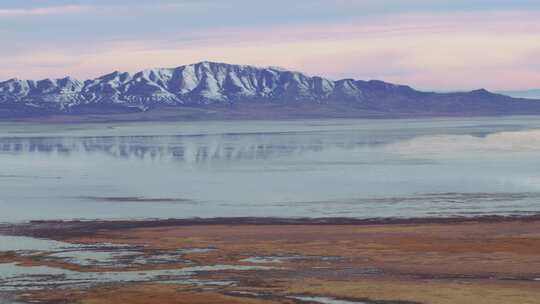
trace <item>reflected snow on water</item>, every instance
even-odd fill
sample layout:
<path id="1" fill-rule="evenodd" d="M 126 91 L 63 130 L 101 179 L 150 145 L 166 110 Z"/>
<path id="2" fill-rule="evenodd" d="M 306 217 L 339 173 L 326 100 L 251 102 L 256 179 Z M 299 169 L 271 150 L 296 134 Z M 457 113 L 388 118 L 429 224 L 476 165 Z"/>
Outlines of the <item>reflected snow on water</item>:
<path id="1" fill-rule="evenodd" d="M 48 125 L 17 124 L 3 125 L 0 131 L 0 183 L 2 187 L 0 222 L 54 219 L 121 219 L 253 216 L 296 217 L 423 217 L 497 215 L 524 215 L 539 212 L 540 173 L 537 157 L 540 148 L 540 123 L 538 117 L 390 120 L 318 120 L 263 122 L 256 121 L 130 124 Z"/>

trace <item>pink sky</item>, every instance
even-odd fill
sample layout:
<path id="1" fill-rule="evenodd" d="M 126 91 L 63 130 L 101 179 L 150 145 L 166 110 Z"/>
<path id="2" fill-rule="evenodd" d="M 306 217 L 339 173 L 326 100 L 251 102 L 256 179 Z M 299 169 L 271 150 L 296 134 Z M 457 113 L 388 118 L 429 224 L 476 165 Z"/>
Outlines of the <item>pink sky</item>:
<path id="1" fill-rule="evenodd" d="M 16 53 L 0 56 L 0 79 L 60 77 L 70 75 L 81 79 L 95 77 L 114 70 L 134 72 L 142 69 L 156 67 L 173 67 L 205 60 L 264 66 L 278 66 L 335 79 L 343 78 L 378 79 L 411 85 L 417 88 L 435 90 L 459 90 L 483 87 L 490 89 L 523 89 L 540 87 L 540 11 L 507 10 L 464 12 L 417 12 L 366 16 L 328 23 L 309 22 L 291 25 L 277 24 L 238 27 L 228 26 L 189 30 L 178 29 L 174 34 L 146 33 L 94 40 L 91 44 L 81 39 L 67 40 L 61 43 L 44 41 L 35 42 L 34 47 L 20 49 Z M 62 11 L 48 11 L 44 9 L 24 10 L 0 10 L 0 15 L 16 15 L 20 18 L 43 14 L 77 14 L 85 11 L 84 7 L 68 6 Z"/>

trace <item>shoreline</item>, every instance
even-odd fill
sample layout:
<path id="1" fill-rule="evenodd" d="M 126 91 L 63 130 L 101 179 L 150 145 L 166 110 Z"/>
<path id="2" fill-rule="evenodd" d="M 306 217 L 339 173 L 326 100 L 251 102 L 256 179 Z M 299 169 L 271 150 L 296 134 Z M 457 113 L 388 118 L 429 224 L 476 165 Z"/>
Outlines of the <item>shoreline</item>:
<path id="1" fill-rule="evenodd" d="M 98 124 L 115 123 L 160 123 L 219 121 L 280 121 L 303 120 L 348 119 L 379 120 L 420 119 L 452 119 L 512 117 L 539 117 L 540 113 L 533 114 L 525 113 L 470 113 L 466 114 L 460 113 L 399 113 L 353 111 L 329 114 L 307 108 L 307 111 L 290 112 L 288 107 L 274 112 L 272 107 L 268 107 L 270 112 L 262 111 L 258 113 L 251 113 L 249 107 L 242 111 L 232 111 L 226 107 L 187 107 L 183 108 L 160 108 L 147 111 L 124 113 L 67 114 L 30 115 L 26 116 L 0 116 L 0 123 L 29 123 L 52 124 L 81 124 L 94 123 Z"/>
<path id="2" fill-rule="evenodd" d="M 114 230 L 146 228 L 204 226 L 219 226 L 223 225 L 238 226 L 364 226 L 381 225 L 385 226 L 404 225 L 458 224 L 477 223 L 490 224 L 514 222 L 540 222 L 540 214 L 519 216 L 507 216 L 493 215 L 470 217 L 441 217 L 397 218 L 360 218 L 338 217 L 316 218 L 250 217 L 228 217 L 198 218 L 140 219 L 104 220 L 100 219 L 88 220 L 37 220 L 15 223 L 0 223 L 0 234 L 62 239 L 90 235 L 94 234 L 98 230 Z"/>
<path id="3" fill-rule="evenodd" d="M 480 304 L 531 303 L 540 298 L 540 214 L 523 217 L 488 216 L 472 218 L 362 219 L 340 218 L 216 218 L 122 221 L 35 221 L 17 225 L 0 225 L 0 234 L 39 238 L 39 250 L 0 252 L 0 268 L 16 273 L 3 282 L 38 287 L 35 291 L 23 289 L 12 294 L 15 301 L 28 302 L 99 304 L 128 303 L 272 304 L 285 303 L 292 304 L 335 303 L 360 304 L 398 303 L 439 304 L 469 303 Z M 72 285 L 78 281 L 89 282 L 83 286 Z M 322 299 L 328 302 L 317 302 L 312 299 Z M 0 270 L 0 288 L 3 274 Z M 46 269 L 53 271 L 49 276 Z"/>

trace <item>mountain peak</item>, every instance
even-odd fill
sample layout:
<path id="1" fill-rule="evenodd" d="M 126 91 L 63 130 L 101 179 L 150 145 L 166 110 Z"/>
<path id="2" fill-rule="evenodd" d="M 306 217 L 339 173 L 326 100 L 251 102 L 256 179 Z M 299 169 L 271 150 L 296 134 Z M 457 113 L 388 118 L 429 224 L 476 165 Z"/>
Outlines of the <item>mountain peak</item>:
<path id="1" fill-rule="evenodd" d="M 300 72 L 292 71 L 278 67 L 258 67 L 247 65 L 238 65 L 209 61 L 202 61 L 197 63 L 171 68 L 161 68 L 147 69 L 133 74 L 117 71 L 93 79 L 89 79 L 82 82 L 72 77 L 34 81 L 23 81 L 12 79 L 0 83 L 0 114 L 3 108 L 12 108 L 35 111 L 70 113 L 89 106 L 99 109 L 114 106 L 116 110 L 125 109 L 130 111 L 134 109 L 145 110 L 162 106 L 180 107 L 218 104 L 224 105 L 252 103 L 256 105 L 264 103 L 296 105 L 300 103 L 319 105 L 347 104 L 346 108 L 363 109 L 370 112 L 419 111 L 435 112 L 442 107 L 447 112 L 462 111 L 473 104 L 471 101 L 483 102 L 497 96 L 497 102 L 488 103 L 490 107 L 505 105 L 511 98 L 491 93 L 484 89 L 458 94 L 424 93 L 407 86 L 393 84 L 378 80 L 361 81 L 350 78 L 334 81 L 318 76 L 312 77 Z"/>
<path id="2" fill-rule="evenodd" d="M 196 63 L 190 64 L 186 64 L 189 65 L 233 65 L 235 64 L 230 64 L 221 62 L 213 61 L 204 60 Z"/>

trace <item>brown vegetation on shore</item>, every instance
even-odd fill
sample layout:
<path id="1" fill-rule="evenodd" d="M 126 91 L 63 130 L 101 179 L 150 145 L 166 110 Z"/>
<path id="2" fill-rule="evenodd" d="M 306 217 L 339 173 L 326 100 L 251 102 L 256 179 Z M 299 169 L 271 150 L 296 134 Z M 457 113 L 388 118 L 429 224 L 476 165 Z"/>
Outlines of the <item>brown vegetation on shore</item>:
<path id="1" fill-rule="evenodd" d="M 313 295 L 373 303 L 424 303 L 443 304 L 464 303 L 478 304 L 537 303 L 540 293 L 540 221 L 509 219 L 508 220 L 449 222 L 374 224 L 251 224 L 228 224 L 158 225 L 106 226 L 62 239 L 76 243 L 99 243 L 103 242 L 143 246 L 149 250 L 171 250 L 181 248 L 216 248 L 212 251 L 188 253 L 185 257 L 199 265 L 217 265 L 222 264 L 245 265 L 259 263 L 248 258 L 266 258 L 265 265 L 275 266 L 274 270 L 236 271 L 218 271 L 198 274 L 198 278 L 210 280 L 224 280 L 238 282 L 232 285 L 207 287 L 156 283 L 137 283 L 94 287 L 90 289 L 32 293 L 29 298 L 54 302 L 67 300 L 82 303 L 262 303 L 300 303 L 290 295 Z"/>

